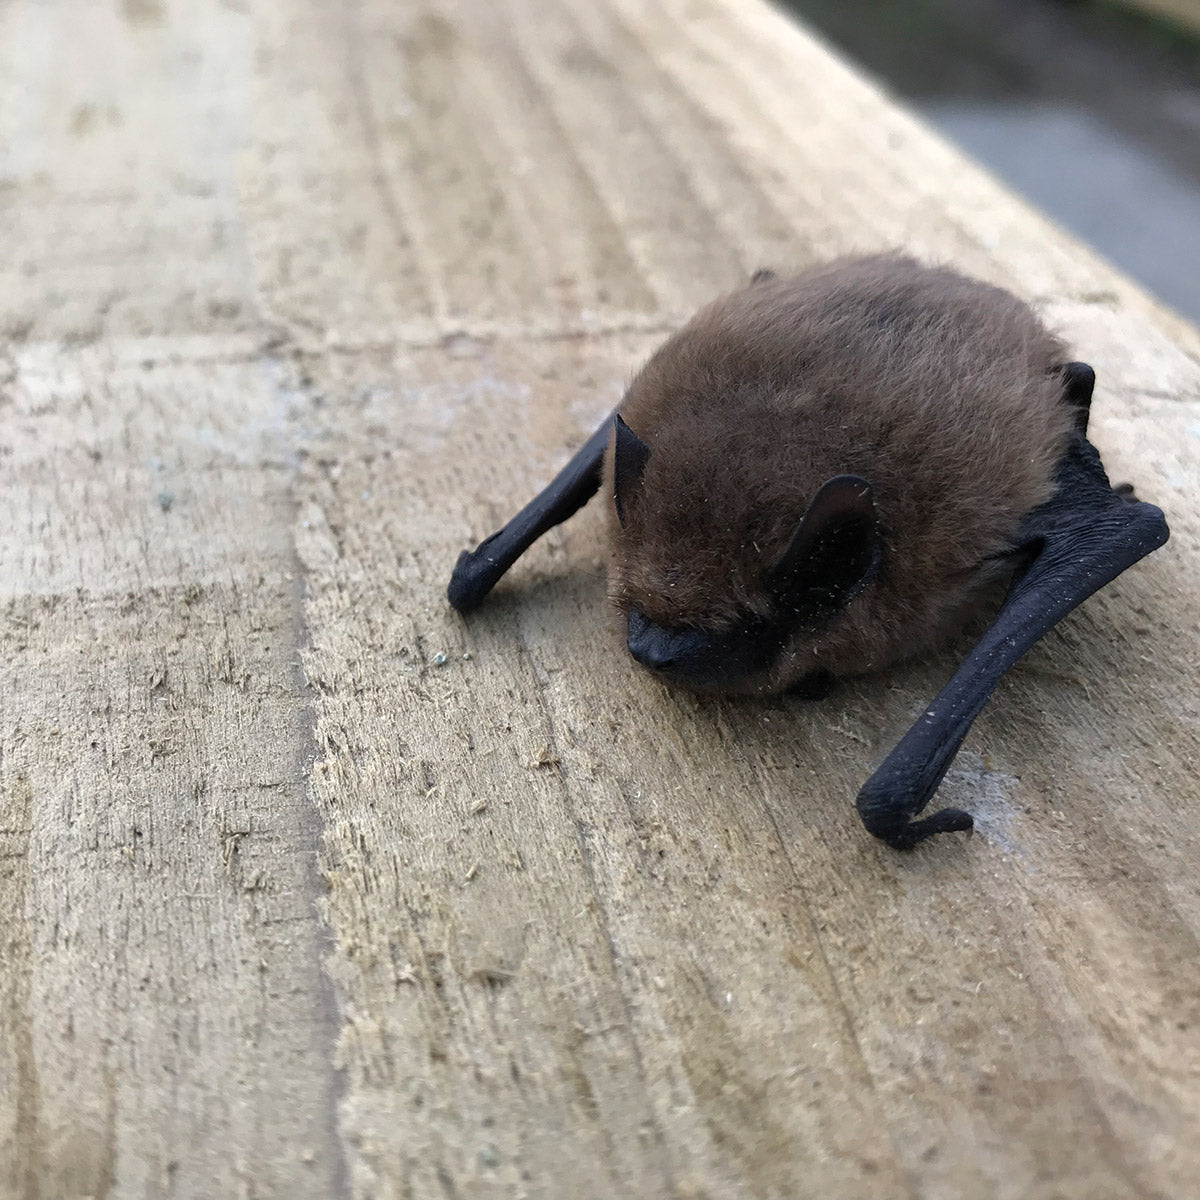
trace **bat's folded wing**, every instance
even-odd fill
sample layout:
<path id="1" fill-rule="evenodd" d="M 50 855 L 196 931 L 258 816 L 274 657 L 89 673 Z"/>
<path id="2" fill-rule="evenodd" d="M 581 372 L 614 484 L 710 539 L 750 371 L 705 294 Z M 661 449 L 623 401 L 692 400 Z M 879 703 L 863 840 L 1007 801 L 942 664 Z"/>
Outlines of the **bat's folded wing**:
<path id="1" fill-rule="evenodd" d="M 592 497 L 600 486 L 604 455 L 614 423 L 610 416 L 593 434 L 549 485 L 500 530 L 481 542 L 475 550 L 462 552 L 455 566 L 447 593 L 450 603 L 460 612 L 470 611 L 479 605 L 503 575 L 534 542 L 552 527 L 566 520 Z"/>
<path id="2" fill-rule="evenodd" d="M 1080 432 L 1075 432 L 1058 470 L 1056 495 L 1027 516 L 1020 531 L 1024 562 L 996 618 L 945 687 L 860 791 L 856 806 L 868 831 L 893 846 L 903 850 L 936 833 L 972 828 L 971 814 L 953 808 L 913 821 L 931 799 L 974 721 L 1004 673 L 1037 641 L 1074 608 L 1130 566 L 1165 543 L 1170 534 L 1162 511 L 1155 507 L 1123 496 L 1111 488 L 1097 451 Z"/>

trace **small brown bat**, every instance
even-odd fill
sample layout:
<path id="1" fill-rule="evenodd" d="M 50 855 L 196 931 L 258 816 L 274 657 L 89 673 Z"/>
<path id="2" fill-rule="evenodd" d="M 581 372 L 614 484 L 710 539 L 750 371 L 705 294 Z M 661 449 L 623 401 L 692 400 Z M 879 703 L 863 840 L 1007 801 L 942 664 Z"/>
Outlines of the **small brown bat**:
<path id="1" fill-rule="evenodd" d="M 760 271 L 749 286 L 708 305 L 657 351 L 632 382 L 616 414 L 602 425 L 545 491 L 475 551 L 461 554 L 449 586 L 449 601 L 463 613 L 476 606 L 530 544 L 607 484 L 611 538 L 610 593 L 627 618 L 633 658 L 667 682 L 703 690 L 757 695 L 791 690 L 818 699 L 839 676 L 877 670 L 943 639 L 958 627 L 988 584 L 1009 575 L 1009 593 L 991 626 L 938 697 L 858 794 L 858 809 L 868 830 L 897 848 L 908 848 L 934 833 L 972 828 L 970 814 L 949 808 L 917 821 L 1003 672 L 1065 614 L 1169 537 L 1162 511 L 1110 486 L 1097 453 L 1085 436 L 1094 377 L 1018 298 L 995 287 L 894 255 L 840 259 L 787 279 Z"/>

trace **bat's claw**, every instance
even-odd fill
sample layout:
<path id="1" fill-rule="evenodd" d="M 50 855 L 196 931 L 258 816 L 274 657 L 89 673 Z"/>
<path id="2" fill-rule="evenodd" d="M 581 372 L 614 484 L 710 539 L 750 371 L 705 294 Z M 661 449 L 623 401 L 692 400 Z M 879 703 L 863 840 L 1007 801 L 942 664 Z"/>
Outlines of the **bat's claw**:
<path id="1" fill-rule="evenodd" d="M 869 831 L 895 849 L 907 851 L 933 835 L 949 832 L 971 832 L 975 826 L 972 815 L 960 809 L 947 808 L 919 820 L 882 821 L 868 825 Z"/>

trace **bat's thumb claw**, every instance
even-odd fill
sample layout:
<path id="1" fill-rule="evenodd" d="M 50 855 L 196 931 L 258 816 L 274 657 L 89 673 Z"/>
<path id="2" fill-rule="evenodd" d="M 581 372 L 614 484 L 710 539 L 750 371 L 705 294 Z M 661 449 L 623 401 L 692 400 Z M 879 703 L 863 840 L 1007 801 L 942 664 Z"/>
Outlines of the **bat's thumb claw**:
<path id="1" fill-rule="evenodd" d="M 877 822 L 873 828 L 869 823 L 868 830 L 895 849 L 904 850 L 910 849 L 933 835 L 949 832 L 971 832 L 974 827 L 974 820 L 971 814 L 959 809 L 947 808 L 916 821 L 890 822 Z"/>
<path id="2" fill-rule="evenodd" d="M 973 832 L 974 820 L 971 814 L 960 809 L 946 808 L 912 824 L 911 828 L 916 831 L 918 841 L 936 834 L 948 832 Z"/>

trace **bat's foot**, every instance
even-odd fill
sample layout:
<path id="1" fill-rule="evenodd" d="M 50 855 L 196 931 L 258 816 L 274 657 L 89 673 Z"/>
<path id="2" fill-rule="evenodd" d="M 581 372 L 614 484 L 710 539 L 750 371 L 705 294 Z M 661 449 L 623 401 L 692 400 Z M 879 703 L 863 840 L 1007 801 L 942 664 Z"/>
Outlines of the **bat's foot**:
<path id="1" fill-rule="evenodd" d="M 919 820 L 909 821 L 901 813 L 898 820 L 877 820 L 866 823 L 869 831 L 895 849 L 907 851 L 933 835 L 949 832 L 968 832 L 973 830 L 974 823 L 972 815 L 962 810 L 947 808 Z"/>

